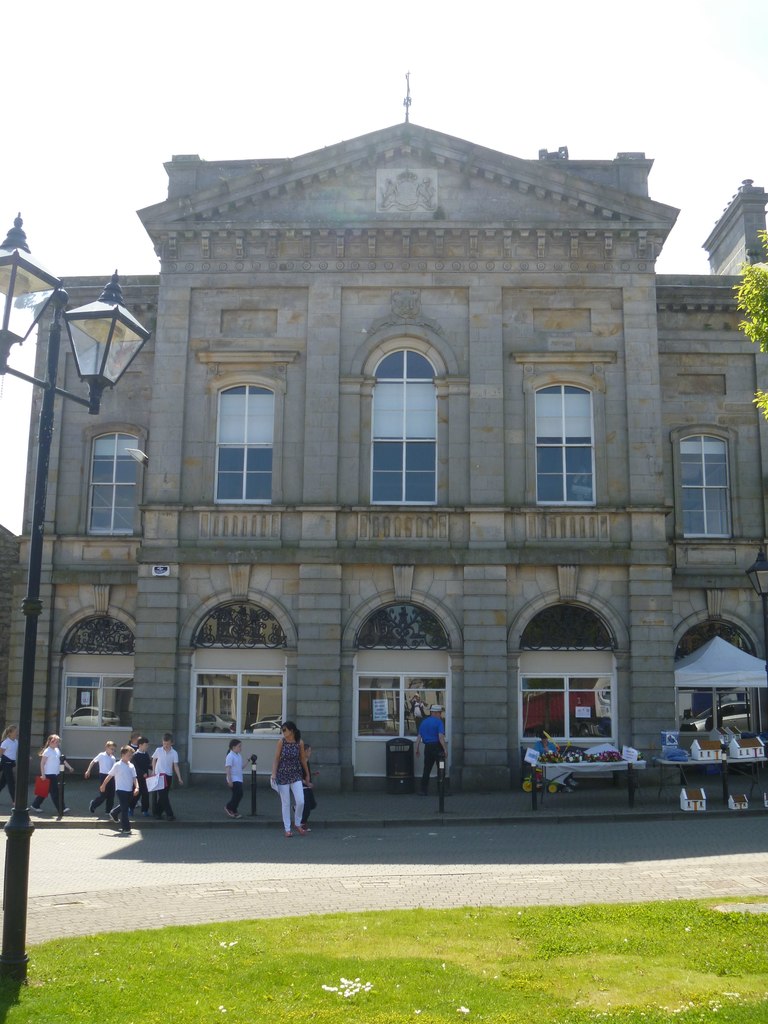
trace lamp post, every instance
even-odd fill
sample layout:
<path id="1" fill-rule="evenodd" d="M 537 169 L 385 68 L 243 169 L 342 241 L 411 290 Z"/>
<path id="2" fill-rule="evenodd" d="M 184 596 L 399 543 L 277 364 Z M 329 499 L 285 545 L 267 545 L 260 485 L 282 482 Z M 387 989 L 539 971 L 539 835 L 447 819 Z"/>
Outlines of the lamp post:
<path id="1" fill-rule="evenodd" d="M 2 951 L 0 955 L 0 975 L 24 981 L 27 971 L 26 936 L 30 841 L 34 830 L 27 807 L 38 621 L 42 610 L 40 595 L 47 486 L 56 394 L 86 406 L 90 414 L 98 414 L 103 388 L 115 385 L 150 334 L 124 307 L 116 272 L 97 301 L 66 313 L 68 298 L 61 281 L 28 258 L 29 251 L 20 215 L 0 248 L 0 374 L 9 373 L 43 389 L 40 414 L 26 595 L 22 605 L 25 627 L 20 692 L 18 748 L 15 797 L 12 813 L 4 829 L 7 837 L 4 884 Z M 8 357 L 14 343 L 23 343 L 31 334 L 51 304 L 53 310 L 48 339 L 46 379 L 41 380 L 8 367 Z M 62 323 L 66 326 L 80 378 L 90 386 L 88 399 L 56 387 Z"/>
<path id="2" fill-rule="evenodd" d="M 764 640 L 764 653 L 766 661 L 766 674 L 768 683 L 768 561 L 764 550 L 761 546 L 755 561 L 746 573 L 755 591 L 761 599 L 762 605 Z"/>

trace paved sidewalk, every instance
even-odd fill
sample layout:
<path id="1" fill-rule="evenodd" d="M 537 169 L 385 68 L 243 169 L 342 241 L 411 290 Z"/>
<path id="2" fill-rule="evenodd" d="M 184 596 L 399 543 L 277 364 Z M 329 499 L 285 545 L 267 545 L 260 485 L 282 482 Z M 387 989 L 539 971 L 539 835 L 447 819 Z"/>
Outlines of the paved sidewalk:
<path id="1" fill-rule="evenodd" d="M 692 817 L 679 809 L 680 785 L 666 785 L 659 795 L 656 771 L 639 774 L 640 784 L 632 809 L 629 805 L 625 776 L 615 785 L 608 779 L 584 780 L 575 791 L 538 795 L 536 812 L 532 810 L 532 795 L 518 788 L 498 792 L 460 793 L 444 797 L 444 810 L 441 814 L 434 779 L 427 799 L 414 794 L 375 792 L 328 793 L 323 790 L 321 782 L 316 785 L 317 808 L 312 814 L 313 829 L 355 826 L 381 827 L 426 824 L 459 826 L 508 822 L 549 823 L 588 819 L 595 821 L 662 819 Z M 222 777 L 171 789 L 171 798 L 176 820 L 172 823 L 137 816 L 135 824 L 138 829 L 227 824 L 234 828 L 275 827 L 280 821 L 279 799 L 260 775 L 256 795 L 256 815 L 252 814 L 252 794 L 248 777 L 240 810 L 242 817 L 234 822 L 223 811 L 230 794 Z M 97 793 L 95 782 L 67 776 L 64 795 L 71 811 L 59 822 L 50 799 L 43 804 L 44 814 L 33 816 L 36 828 L 100 828 L 106 820 L 103 804 L 98 817 L 88 813 L 88 804 Z M 747 811 L 730 811 L 724 803 L 720 776 L 702 780 L 707 794 L 707 816 L 768 816 L 763 797 L 764 784 L 754 786 Z M 6 820 L 9 799 L 4 792 L 0 806 L 0 820 Z M 746 788 L 731 780 L 732 793 Z"/>

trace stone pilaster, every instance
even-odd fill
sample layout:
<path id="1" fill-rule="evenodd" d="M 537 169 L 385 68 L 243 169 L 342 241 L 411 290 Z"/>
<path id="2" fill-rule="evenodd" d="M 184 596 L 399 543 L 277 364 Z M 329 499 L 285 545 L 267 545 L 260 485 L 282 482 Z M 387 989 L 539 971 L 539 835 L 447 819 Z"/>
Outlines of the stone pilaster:
<path id="1" fill-rule="evenodd" d="M 466 566 L 464 573 L 464 630 L 463 749 L 462 786 L 466 789 L 482 789 L 507 788 L 509 784 L 507 650 L 507 574 L 505 566 L 475 566 Z M 452 737 L 457 750 L 461 750 L 460 737 Z"/>
<path id="2" fill-rule="evenodd" d="M 673 726 L 676 719 L 674 679 L 674 650 L 670 642 L 673 626 L 672 615 L 673 611 L 671 577 L 671 568 L 663 565 L 637 565 L 630 568 L 628 582 L 629 588 L 630 664 L 631 669 L 629 735 L 619 736 L 620 743 L 630 743 L 648 755 L 659 747 L 660 730 Z"/>
<path id="3" fill-rule="evenodd" d="M 310 289 L 308 319 L 314 326 L 307 340 L 306 393 L 305 403 L 303 482 L 303 502 L 311 504 L 335 503 L 338 491 L 339 413 L 339 338 L 341 327 L 341 287 L 329 281 L 315 281 Z"/>
<path id="4" fill-rule="evenodd" d="M 152 565 L 144 564 L 139 566 L 137 583 L 135 663 L 133 706 L 133 726 L 159 742 L 163 732 L 173 731 L 181 762 L 187 758 L 188 719 L 190 684 L 189 674 L 184 679 L 179 671 L 177 651 L 178 647 L 180 592 L 179 565 L 170 564 L 170 575 L 166 577 L 151 576 Z"/>
<path id="5" fill-rule="evenodd" d="M 504 442 L 503 387 L 504 371 L 502 347 L 502 289 L 493 284 L 473 285 L 470 294 L 470 333 L 469 456 L 470 478 L 469 499 L 473 505 L 501 505 L 504 501 Z"/>
<path id="6" fill-rule="evenodd" d="M 340 565 L 325 565 L 307 564 L 299 567 L 299 592 L 296 600 L 298 639 L 296 671 L 296 690 L 288 693 L 288 717 L 294 717 L 302 733 L 313 747 L 313 759 L 323 764 L 324 784 L 330 789 L 340 789 L 341 779 L 340 751 L 348 750 L 350 740 L 348 724 L 352 708 L 341 708 L 341 658 L 342 570 Z"/>

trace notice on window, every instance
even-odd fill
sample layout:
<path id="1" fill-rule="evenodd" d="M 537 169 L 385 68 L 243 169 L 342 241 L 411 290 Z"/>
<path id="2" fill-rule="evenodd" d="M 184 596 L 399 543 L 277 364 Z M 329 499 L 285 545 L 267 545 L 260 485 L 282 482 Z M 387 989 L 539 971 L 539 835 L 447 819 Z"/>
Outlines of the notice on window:
<path id="1" fill-rule="evenodd" d="M 387 721 L 389 717 L 388 710 L 388 701 L 385 699 L 372 699 L 372 717 L 373 721 Z"/>
<path id="2" fill-rule="evenodd" d="M 582 706 L 580 705 L 576 705 L 574 711 L 575 709 L 575 718 L 580 719 L 590 719 L 592 716 L 592 710 L 591 706 L 587 705 Z"/>

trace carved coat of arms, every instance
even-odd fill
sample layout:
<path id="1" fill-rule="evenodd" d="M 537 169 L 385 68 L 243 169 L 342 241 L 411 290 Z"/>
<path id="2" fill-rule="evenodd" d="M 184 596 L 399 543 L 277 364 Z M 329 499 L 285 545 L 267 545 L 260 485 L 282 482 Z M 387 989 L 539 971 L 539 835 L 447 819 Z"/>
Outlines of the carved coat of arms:
<path id="1" fill-rule="evenodd" d="M 377 170 L 377 211 L 412 212 L 422 210 L 433 213 L 437 206 L 437 177 L 435 171 L 428 169 L 406 169 Z"/>

